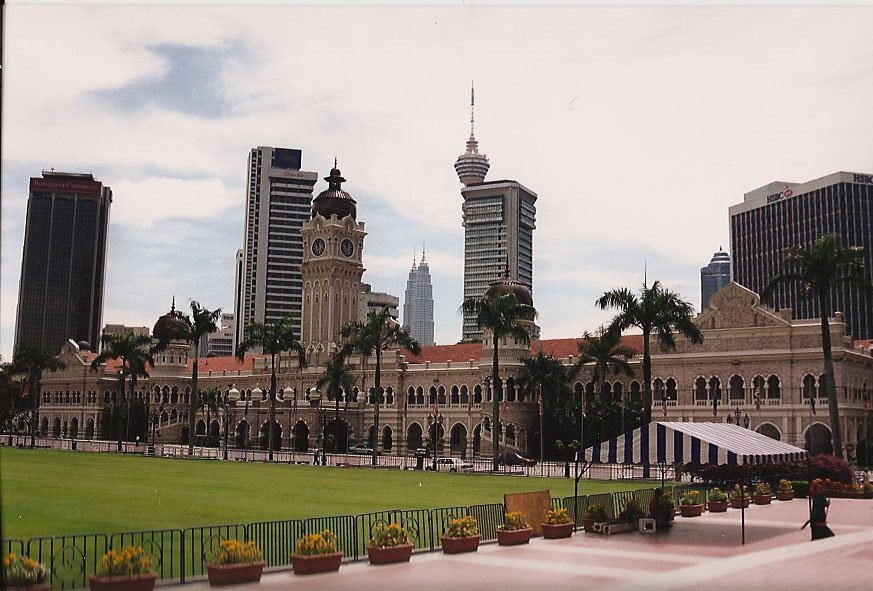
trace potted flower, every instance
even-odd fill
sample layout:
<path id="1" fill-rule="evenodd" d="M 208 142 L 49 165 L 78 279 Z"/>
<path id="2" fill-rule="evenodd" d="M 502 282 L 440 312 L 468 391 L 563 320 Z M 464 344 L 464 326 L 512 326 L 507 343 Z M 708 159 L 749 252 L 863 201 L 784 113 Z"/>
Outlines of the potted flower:
<path id="1" fill-rule="evenodd" d="M 725 512 L 729 506 L 728 499 L 728 495 L 719 488 L 715 487 L 709 491 L 708 498 L 707 508 L 709 512 Z"/>
<path id="2" fill-rule="evenodd" d="M 47 571 L 43 565 L 26 556 L 21 556 L 15 553 L 10 553 L 3 557 L 2 565 L 4 572 L 5 589 L 12 591 L 50 591 L 51 585 L 47 580 Z"/>
<path id="3" fill-rule="evenodd" d="M 756 485 L 754 492 L 754 500 L 756 505 L 767 505 L 771 503 L 772 497 L 772 487 L 767 482 L 761 482 Z"/>
<path id="4" fill-rule="evenodd" d="M 117 550 L 110 550 L 103 555 L 96 567 L 96 574 L 89 576 L 89 583 L 91 591 L 151 591 L 154 587 L 158 575 L 153 570 L 153 562 L 151 557 L 142 547 L 134 546 L 128 546 Z"/>
<path id="5" fill-rule="evenodd" d="M 342 551 L 338 551 L 336 545 L 336 536 L 331 530 L 326 529 L 321 532 L 305 536 L 296 541 L 295 553 L 291 555 L 294 575 L 302 575 L 333 571 L 337 571 L 340 567 L 343 555 Z"/>
<path id="6" fill-rule="evenodd" d="M 702 515 L 704 504 L 700 503 L 699 492 L 695 490 L 689 490 L 681 495 L 679 501 L 679 506 L 682 517 L 696 517 Z"/>
<path id="7" fill-rule="evenodd" d="M 409 539 L 407 531 L 400 524 L 393 523 L 386 525 L 379 523 L 373 529 L 371 538 L 367 548 L 369 563 L 375 565 L 409 561 L 411 557 L 413 546 Z"/>
<path id="8" fill-rule="evenodd" d="M 631 524 L 636 522 L 645 515 L 641 505 L 636 499 L 629 499 L 624 508 L 619 514 L 619 519 Z"/>
<path id="9" fill-rule="evenodd" d="M 209 559 L 206 564 L 207 572 L 210 585 L 216 586 L 252 582 L 259 582 L 266 563 L 262 559 L 261 552 L 254 542 L 241 542 L 237 540 L 222 540 L 217 550 Z"/>
<path id="10" fill-rule="evenodd" d="M 668 516 L 666 523 L 659 523 L 657 527 L 660 528 L 667 529 L 671 527 L 675 516 L 675 508 L 672 499 L 666 495 L 662 495 L 659 499 L 658 504 L 661 514 Z"/>
<path id="11" fill-rule="evenodd" d="M 441 537 L 442 548 L 445 554 L 453 554 L 477 551 L 481 537 L 478 527 L 478 523 L 474 516 L 469 515 L 456 519 L 452 519 L 449 526 Z"/>
<path id="12" fill-rule="evenodd" d="M 749 495 L 748 488 L 745 484 L 741 486 L 736 483 L 730 494 L 730 504 L 731 508 L 739 509 L 740 508 L 748 507 L 751 499 Z"/>
<path id="13" fill-rule="evenodd" d="M 497 528 L 496 532 L 499 545 L 504 546 L 516 545 L 529 543 L 533 530 L 527 522 L 521 512 L 515 512 L 505 513 L 504 521 L 502 525 Z"/>
<path id="14" fill-rule="evenodd" d="M 563 508 L 549 510 L 546 514 L 545 520 L 542 526 L 542 534 L 545 539 L 553 539 L 566 538 L 572 535 L 574 525 L 567 510 Z"/>
<path id="15" fill-rule="evenodd" d="M 582 520 L 582 524 L 585 531 L 589 532 L 593 532 L 595 523 L 604 521 L 608 519 L 608 515 L 604 506 L 596 503 L 591 503 L 587 508 Z"/>
<path id="16" fill-rule="evenodd" d="M 780 479 L 778 485 L 776 493 L 777 500 L 782 501 L 791 501 L 794 497 L 794 490 L 792 482 L 786 479 Z"/>

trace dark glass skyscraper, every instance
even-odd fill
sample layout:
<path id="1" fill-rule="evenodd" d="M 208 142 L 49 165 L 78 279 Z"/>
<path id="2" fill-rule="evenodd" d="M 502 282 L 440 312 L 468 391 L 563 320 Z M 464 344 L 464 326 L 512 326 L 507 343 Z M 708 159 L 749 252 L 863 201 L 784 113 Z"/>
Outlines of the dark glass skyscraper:
<path id="1" fill-rule="evenodd" d="M 713 294 L 725 287 L 730 283 L 730 256 L 721 249 L 714 254 L 709 264 L 705 267 L 701 268 L 701 304 L 700 311 L 703 312 L 708 308 L 709 301 Z"/>
<path id="2" fill-rule="evenodd" d="M 774 182 L 746 194 L 742 203 L 730 207 L 731 247 L 733 258 L 733 280 L 758 293 L 762 292 L 772 277 L 783 272 L 784 249 L 789 246 L 809 246 L 823 234 L 835 233 L 843 246 L 864 248 L 865 254 L 864 264 L 868 280 L 873 274 L 873 175 L 847 172 L 838 172 L 806 183 Z M 856 339 L 873 339 L 873 300 L 855 287 L 839 286 L 833 292 L 833 310 L 844 312 L 848 332 Z M 799 283 L 781 285 L 775 294 L 773 304 L 780 308 L 791 307 L 795 318 L 818 318 L 818 307 L 814 298 L 807 297 Z"/>
<path id="3" fill-rule="evenodd" d="M 34 348 L 56 353 L 68 339 L 88 341 L 96 351 L 101 333 L 106 261 L 107 235 L 112 192 L 90 174 L 44 172 L 41 177 L 31 177 L 26 222 L 14 349 Z"/>

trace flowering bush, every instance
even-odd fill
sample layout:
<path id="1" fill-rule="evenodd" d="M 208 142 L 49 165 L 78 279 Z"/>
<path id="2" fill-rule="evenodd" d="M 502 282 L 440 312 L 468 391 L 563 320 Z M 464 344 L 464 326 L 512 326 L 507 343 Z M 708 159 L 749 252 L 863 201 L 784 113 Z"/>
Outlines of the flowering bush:
<path id="1" fill-rule="evenodd" d="M 337 552 L 336 543 L 336 536 L 330 529 L 324 529 L 321 533 L 311 534 L 297 540 L 295 553 L 301 555 L 318 555 L 331 554 Z"/>
<path id="2" fill-rule="evenodd" d="M 464 517 L 451 520 L 450 524 L 445 533 L 446 537 L 467 537 L 479 535 L 478 523 L 475 517 L 468 515 Z"/>
<path id="3" fill-rule="evenodd" d="M 724 502 L 728 500 L 728 495 L 719 488 L 715 487 L 710 490 L 708 496 L 710 501 L 720 502 Z"/>
<path id="4" fill-rule="evenodd" d="M 375 547 L 392 547 L 409 544 L 409 539 L 407 531 L 401 526 L 395 523 L 387 525 L 382 524 L 378 524 L 374 527 L 372 535 L 369 545 Z"/>
<path id="5" fill-rule="evenodd" d="M 28 557 L 24 556 L 20 556 L 15 553 L 11 553 L 3 557 L 2 563 L 4 571 L 4 579 L 7 585 L 14 586 L 25 586 L 43 583 L 47 575 L 47 571 L 43 565 Z"/>
<path id="6" fill-rule="evenodd" d="M 679 501 L 680 505 L 690 506 L 699 504 L 699 492 L 695 490 L 690 490 L 682 494 Z"/>
<path id="7" fill-rule="evenodd" d="M 731 498 L 738 499 L 745 498 L 749 498 L 748 486 L 744 485 L 743 484 L 742 489 L 739 484 L 735 484 L 731 492 Z"/>
<path id="8" fill-rule="evenodd" d="M 793 486 L 791 481 L 784 479 L 780 479 L 778 485 L 778 490 L 784 492 L 793 492 Z"/>
<path id="9" fill-rule="evenodd" d="M 549 510 L 546 514 L 544 524 L 551 525 L 564 525 L 572 522 L 572 521 L 567 510 L 563 508 Z M 586 513 L 586 517 L 591 513 L 592 509 L 600 508 L 602 511 L 601 505 L 590 505 Z M 605 511 L 603 511 L 603 516 L 605 516 Z"/>
<path id="10" fill-rule="evenodd" d="M 756 485 L 755 490 L 755 495 L 772 495 L 772 488 L 769 484 L 765 482 L 761 482 Z"/>
<path id="11" fill-rule="evenodd" d="M 834 456 L 818 454 L 811 457 L 809 461 L 809 469 L 814 478 L 818 478 L 844 483 L 852 483 L 854 474 L 853 470 L 846 460 L 840 459 Z"/>
<path id="12" fill-rule="evenodd" d="M 530 527 L 521 512 L 510 512 L 510 513 L 505 514 L 503 525 L 499 528 L 507 531 L 526 529 Z"/>
<path id="13" fill-rule="evenodd" d="M 873 492 L 873 483 L 869 482 L 864 482 L 861 486 L 862 493 L 863 492 Z"/>
<path id="14" fill-rule="evenodd" d="M 141 547 L 133 546 L 126 546 L 117 551 L 111 550 L 104 554 L 97 565 L 96 572 L 97 576 L 126 576 L 143 574 L 153 572 L 153 564 L 151 556 Z"/>
<path id="15" fill-rule="evenodd" d="M 255 562 L 261 560 L 262 556 L 261 552 L 253 541 L 245 543 L 237 540 L 225 540 L 220 542 L 218 550 L 215 552 L 210 561 L 217 564 L 237 564 Z"/>

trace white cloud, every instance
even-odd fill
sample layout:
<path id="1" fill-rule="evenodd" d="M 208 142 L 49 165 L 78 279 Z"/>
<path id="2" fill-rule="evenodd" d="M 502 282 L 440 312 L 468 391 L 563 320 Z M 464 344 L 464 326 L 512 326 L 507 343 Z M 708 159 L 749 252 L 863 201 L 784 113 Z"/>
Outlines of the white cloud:
<path id="1" fill-rule="evenodd" d="M 157 221 L 169 218 L 210 219 L 218 217 L 227 209 L 238 205 L 243 199 L 240 191 L 234 191 L 218 179 L 147 178 L 140 181 L 122 180 L 112 185 L 114 198 L 112 206 L 111 219 L 115 224 L 151 229 Z"/>

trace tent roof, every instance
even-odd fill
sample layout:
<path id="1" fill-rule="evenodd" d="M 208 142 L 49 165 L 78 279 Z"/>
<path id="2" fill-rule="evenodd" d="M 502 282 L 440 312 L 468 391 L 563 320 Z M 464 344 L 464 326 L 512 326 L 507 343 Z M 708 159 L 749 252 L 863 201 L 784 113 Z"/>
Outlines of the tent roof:
<path id="1" fill-rule="evenodd" d="M 702 422 L 654 422 L 591 447 L 577 453 L 577 460 L 599 463 L 638 464 L 673 463 L 755 464 L 802 460 L 809 456 L 806 450 L 771 438 L 743 427 L 726 423 Z"/>

